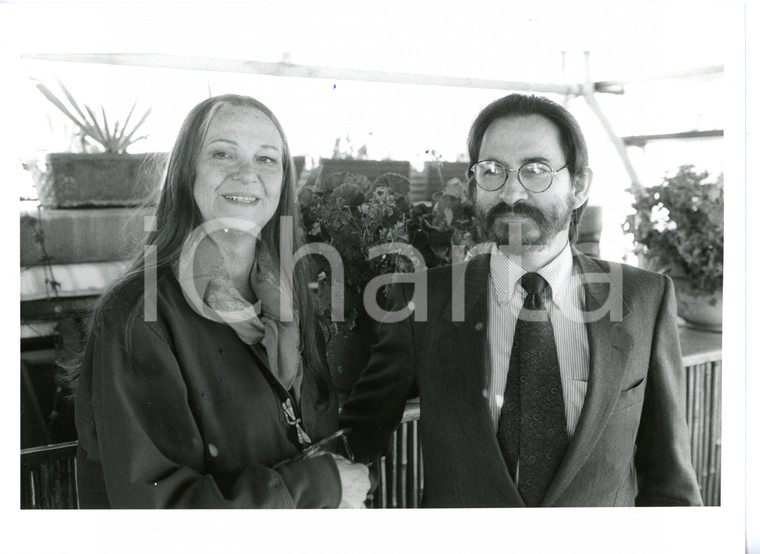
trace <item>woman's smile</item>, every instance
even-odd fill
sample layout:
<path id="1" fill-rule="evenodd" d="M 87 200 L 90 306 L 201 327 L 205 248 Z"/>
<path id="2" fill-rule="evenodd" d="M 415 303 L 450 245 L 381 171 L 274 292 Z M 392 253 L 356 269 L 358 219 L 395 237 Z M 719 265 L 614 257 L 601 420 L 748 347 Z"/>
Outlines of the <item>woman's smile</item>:
<path id="1" fill-rule="evenodd" d="M 223 194 L 222 196 L 227 200 L 234 203 L 253 204 L 259 202 L 260 198 L 255 196 L 250 196 L 239 194 Z"/>

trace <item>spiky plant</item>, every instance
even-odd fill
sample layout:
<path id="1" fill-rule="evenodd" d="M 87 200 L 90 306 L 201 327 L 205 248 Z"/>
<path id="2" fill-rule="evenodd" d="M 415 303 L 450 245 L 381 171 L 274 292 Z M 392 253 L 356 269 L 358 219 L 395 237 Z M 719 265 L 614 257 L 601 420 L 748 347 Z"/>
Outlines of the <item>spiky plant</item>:
<path id="1" fill-rule="evenodd" d="M 147 109 L 137 123 L 130 128 L 130 121 L 138 101 L 133 104 L 123 123 L 116 119 L 111 126 L 106 115 L 105 107 L 101 106 L 102 121 L 98 119 L 94 110 L 88 104 L 83 104 L 84 110 L 61 81 L 56 79 L 63 94 L 70 106 L 41 82 L 33 79 L 35 85 L 42 94 L 79 128 L 84 136 L 101 147 L 104 152 L 124 154 L 128 147 L 138 141 L 144 139 L 147 135 L 135 137 L 136 132 L 143 124 L 153 109 Z"/>

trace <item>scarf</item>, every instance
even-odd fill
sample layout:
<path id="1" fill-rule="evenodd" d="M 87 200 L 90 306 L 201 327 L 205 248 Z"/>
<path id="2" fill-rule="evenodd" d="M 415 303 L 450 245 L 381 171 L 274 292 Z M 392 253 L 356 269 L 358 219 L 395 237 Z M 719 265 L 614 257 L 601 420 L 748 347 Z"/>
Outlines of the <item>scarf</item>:
<path id="1" fill-rule="evenodd" d="M 262 249 L 258 249 L 251 273 L 250 283 L 257 300 L 251 312 L 251 304 L 240 294 L 222 263 L 214 264 L 212 272 L 194 276 L 196 291 L 201 292 L 205 307 L 200 313 L 203 317 L 217 321 L 221 320 L 232 328 L 244 343 L 252 346 L 261 342 L 266 351 L 269 369 L 285 390 L 292 391 L 297 401 L 299 400 L 303 373 L 303 363 L 301 358 L 298 316 L 294 309 L 292 321 L 282 321 L 278 316 L 280 309 L 280 294 L 293 288 L 281 288 L 276 273 L 276 267 L 270 255 Z M 241 318 L 237 314 L 247 309 L 250 317 Z M 216 318 L 206 311 L 210 308 Z"/>

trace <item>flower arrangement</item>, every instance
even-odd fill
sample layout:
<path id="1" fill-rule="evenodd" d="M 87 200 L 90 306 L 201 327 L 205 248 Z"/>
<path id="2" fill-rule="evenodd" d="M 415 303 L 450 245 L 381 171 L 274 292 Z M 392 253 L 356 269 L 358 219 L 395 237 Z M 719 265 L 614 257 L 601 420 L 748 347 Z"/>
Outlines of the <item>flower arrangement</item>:
<path id="1" fill-rule="evenodd" d="M 342 257 L 347 299 L 352 293 L 360 294 L 372 278 L 380 274 L 412 272 L 415 268 L 413 262 L 405 256 L 390 253 L 369 260 L 369 248 L 397 241 L 410 244 L 419 250 L 427 267 L 434 267 L 451 262 L 452 244 L 461 244 L 467 247 L 475 244 L 475 224 L 473 207 L 467 198 L 465 186 L 457 180 L 450 181 L 445 190 L 437 194 L 432 205 L 422 203 L 412 204 L 409 199 L 410 183 L 406 177 L 392 173 L 381 175 L 373 183 L 363 176 L 341 171 L 302 188 L 298 198 L 308 242 L 321 242 L 332 245 Z M 348 305 L 345 320 L 342 324 L 334 324 L 335 329 L 346 333 L 355 327 L 360 307 Z M 315 261 L 325 277 L 329 275 L 329 264 L 319 256 Z M 328 316 L 330 307 L 325 307 L 321 312 Z"/>
<path id="2" fill-rule="evenodd" d="M 636 212 L 628 217 L 623 227 L 625 232 L 632 234 L 636 245 L 634 252 L 646 258 L 653 269 L 673 275 L 683 275 L 687 280 L 691 289 L 709 295 L 721 290 L 723 278 L 724 203 L 723 174 L 713 178 L 707 172 L 696 172 L 693 165 L 684 165 L 679 168 L 675 175 L 665 177 L 660 185 L 649 187 L 636 186 L 629 189 L 636 199 L 633 205 Z"/>

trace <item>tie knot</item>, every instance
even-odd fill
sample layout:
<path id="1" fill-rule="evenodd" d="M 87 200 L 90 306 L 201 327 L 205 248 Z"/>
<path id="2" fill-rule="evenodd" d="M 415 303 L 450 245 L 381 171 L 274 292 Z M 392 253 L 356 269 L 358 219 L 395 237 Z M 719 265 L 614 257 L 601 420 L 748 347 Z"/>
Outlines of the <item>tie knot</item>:
<path id="1" fill-rule="evenodd" d="M 542 276 L 537 273 L 527 273 L 522 276 L 520 281 L 521 285 L 526 291 L 528 294 L 523 307 L 533 310 L 544 308 L 544 304 L 542 296 L 543 291 L 549 286 L 547 282 Z"/>
<path id="2" fill-rule="evenodd" d="M 522 286 L 528 294 L 532 294 L 541 295 L 542 293 L 548 285 L 547 281 L 538 273 L 527 273 L 522 276 L 520 281 Z"/>

